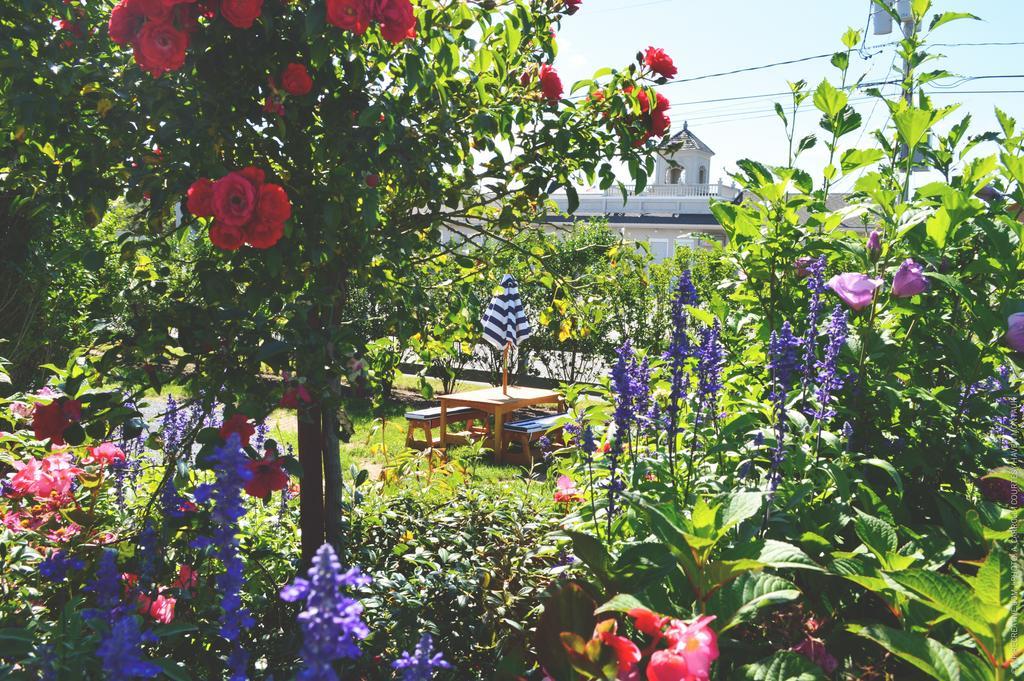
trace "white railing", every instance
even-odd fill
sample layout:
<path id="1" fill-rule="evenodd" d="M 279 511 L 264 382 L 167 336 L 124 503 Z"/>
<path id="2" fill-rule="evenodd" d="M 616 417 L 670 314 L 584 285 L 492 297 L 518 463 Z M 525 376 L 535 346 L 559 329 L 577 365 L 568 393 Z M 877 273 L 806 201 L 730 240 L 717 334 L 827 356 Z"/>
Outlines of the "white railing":
<path id="1" fill-rule="evenodd" d="M 628 196 L 652 197 L 715 198 L 726 200 L 730 200 L 736 197 L 739 192 L 738 188 L 718 183 L 711 184 L 677 184 L 651 185 L 647 187 L 639 194 L 627 189 Z M 606 196 L 621 196 L 621 191 L 617 188 L 610 188 L 604 192 Z"/>

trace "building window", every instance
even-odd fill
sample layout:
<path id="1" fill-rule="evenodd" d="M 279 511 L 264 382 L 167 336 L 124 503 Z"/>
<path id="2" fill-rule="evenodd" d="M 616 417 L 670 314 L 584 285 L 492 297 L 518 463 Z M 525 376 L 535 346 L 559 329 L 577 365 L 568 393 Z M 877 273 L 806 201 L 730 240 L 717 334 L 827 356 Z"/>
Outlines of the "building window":
<path id="1" fill-rule="evenodd" d="M 669 253 L 670 243 L 667 239 L 649 239 L 649 246 L 651 254 L 655 263 L 663 263 L 671 254 Z"/>
<path id="2" fill-rule="evenodd" d="M 682 168 L 678 167 L 674 167 L 669 169 L 668 174 L 668 178 L 667 180 L 668 184 L 681 184 L 683 181 L 684 173 Z"/>
<path id="3" fill-rule="evenodd" d="M 698 184 L 707 184 L 708 180 L 707 179 L 707 171 L 706 167 L 702 165 L 699 169 L 699 177 Z"/>

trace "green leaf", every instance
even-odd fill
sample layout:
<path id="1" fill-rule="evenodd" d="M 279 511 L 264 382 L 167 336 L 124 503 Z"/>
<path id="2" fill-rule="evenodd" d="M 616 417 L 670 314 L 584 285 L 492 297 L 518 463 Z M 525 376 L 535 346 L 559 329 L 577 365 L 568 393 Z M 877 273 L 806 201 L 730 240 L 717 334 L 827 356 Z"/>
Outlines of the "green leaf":
<path id="1" fill-rule="evenodd" d="M 884 152 L 879 149 L 868 149 L 864 150 L 854 149 L 849 149 L 842 154 L 841 159 L 841 167 L 844 174 L 847 174 L 854 170 L 877 163 L 884 157 Z"/>
<path id="2" fill-rule="evenodd" d="M 903 571 L 888 573 L 889 578 L 913 593 L 924 603 L 955 621 L 972 633 L 987 636 L 991 634 L 990 616 L 994 615 L 962 581 L 950 576 L 927 570 L 913 569 Z"/>
<path id="3" fill-rule="evenodd" d="M 588 534 L 571 531 L 565 533 L 571 538 L 573 545 L 573 552 L 594 574 L 601 582 L 606 584 L 610 581 L 609 568 L 611 559 L 600 540 Z"/>
<path id="4" fill-rule="evenodd" d="M 940 207 L 926 222 L 926 231 L 929 238 L 941 249 L 945 247 L 952 226 L 952 222 L 949 214 L 945 207 Z"/>
<path id="5" fill-rule="evenodd" d="M 799 548 L 786 542 L 767 539 L 756 560 L 770 567 L 782 569 L 807 569 L 817 571 L 825 570 Z"/>
<path id="6" fill-rule="evenodd" d="M 862 461 L 861 463 L 879 468 L 886 472 L 893 480 L 897 488 L 900 495 L 902 495 L 904 490 L 902 479 L 895 467 L 890 463 L 881 459 L 875 458 L 869 458 Z"/>
<path id="7" fill-rule="evenodd" d="M 952 651 L 938 642 L 919 634 L 907 632 L 876 624 L 865 626 L 853 624 L 847 626 L 848 631 L 874 641 L 888 651 L 913 665 L 933 678 L 943 681 L 960 681 L 960 668 Z"/>
<path id="8" fill-rule="evenodd" d="M 724 586 L 713 594 L 707 603 L 707 614 L 717 615 L 716 629 L 721 633 L 749 619 L 761 608 L 795 600 L 800 597 L 800 591 L 789 581 L 777 576 L 763 573 L 748 572 Z"/>
<path id="9" fill-rule="evenodd" d="M 741 523 L 757 514 L 762 506 L 763 496 L 760 492 L 740 492 L 732 495 L 727 501 L 722 514 L 720 532 L 723 532 Z"/>
<path id="10" fill-rule="evenodd" d="M 983 603 L 996 606 L 1008 606 L 1014 601 L 1014 594 L 1013 565 L 1011 557 L 996 544 L 971 581 L 976 593 Z"/>
<path id="11" fill-rule="evenodd" d="M 932 20 L 929 26 L 929 31 L 934 30 L 940 26 L 953 21 L 964 19 L 980 20 L 980 17 L 970 13 L 962 12 L 955 12 L 949 11 L 935 15 Z"/>
<path id="12" fill-rule="evenodd" d="M 742 675 L 738 678 L 747 681 L 825 681 L 826 677 L 820 668 L 806 657 L 797 653 L 786 651 L 780 651 L 765 659 L 745 666 L 740 669 Z"/>
<path id="13" fill-rule="evenodd" d="M 993 469 L 986 474 L 983 478 L 996 478 L 1006 480 L 1016 485 L 1020 490 L 1024 491 L 1024 469 L 1006 466 Z"/>
<path id="14" fill-rule="evenodd" d="M 814 105 L 828 117 L 835 118 L 846 105 L 848 101 L 848 96 L 843 92 L 837 89 L 826 80 L 823 80 L 816 89 L 813 98 Z"/>
<path id="15" fill-rule="evenodd" d="M 980 657 L 967 651 L 956 651 L 956 657 L 960 667 L 961 681 L 994 681 L 994 672 L 993 668 L 987 661 Z"/>
<path id="16" fill-rule="evenodd" d="M 924 139 L 935 119 L 935 111 L 912 107 L 894 114 L 893 118 L 900 140 L 912 148 L 916 148 Z"/>
<path id="17" fill-rule="evenodd" d="M 607 601 L 593 612 L 596 615 L 608 612 L 627 612 L 635 608 L 646 608 L 647 606 L 642 603 L 634 596 L 627 594 L 618 594 Z"/>
<path id="18" fill-rule="evenodd" d="M 857 510 L 857 517 L 854 522 L 854 528 L 856 533 L 868 549 L 872 551 L 883 565 L 887 564 L 886 554 L 896 552 L 898 548 L 898 539 L 895 528 L 887 522 Z"/>

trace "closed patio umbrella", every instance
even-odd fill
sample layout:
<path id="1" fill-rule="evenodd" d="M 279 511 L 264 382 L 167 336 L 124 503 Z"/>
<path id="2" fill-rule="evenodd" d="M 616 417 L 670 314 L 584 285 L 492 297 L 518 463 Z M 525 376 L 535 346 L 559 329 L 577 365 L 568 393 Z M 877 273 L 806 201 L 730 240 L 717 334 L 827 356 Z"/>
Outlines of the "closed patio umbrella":
<path id="1" fill-rule="evenodd" d="M 503 291 L 491 299 L 482 319 L 484 339 L 494 347 L 503 349 L 503 392 L 507 395 L 507 372 L 508 352 L 512 345 L 518 345 L 533 333 L 525 312 L 518 290 L 518 285 L 513 276 L 507 274 L 502 277 L 500 285 Z"/>

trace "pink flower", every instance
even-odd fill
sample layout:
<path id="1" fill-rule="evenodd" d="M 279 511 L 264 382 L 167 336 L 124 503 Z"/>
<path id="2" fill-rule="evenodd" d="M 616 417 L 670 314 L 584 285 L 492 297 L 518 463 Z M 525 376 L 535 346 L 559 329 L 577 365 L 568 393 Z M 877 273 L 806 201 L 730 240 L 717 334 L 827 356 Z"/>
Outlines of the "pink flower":
<path id="1" fill-rule="evenodd" d="M 198 579 L 198 573 L 190 566 L 182 564 L 179 568 L 178 576 L 171 586 L 184 590 L 191 590 L 196 586 Z"/>
<path id="2" fill-rule="evenodd" d="M 81 527 L 74 523 L 70 523 L 69 525 L 52 530 L 45 536 L 51 541 L 58 543 L 64 543 L 76 536 L 81 532 Z"/>
<path id="3" fill-rule="evenodd" d="M 715 616 L 704 616 L 688 624 L 679 620 L 671 620 L 666 635 L 671 651 L 685 660 L 688 676 L 683 677 L 688 680 L 703 681 L 709 678 L 711 664 L 719 655 L 716 632 L 708 626 Z"/>
<path id="4" fill-rule="evenodd" d="M 558 503 L 572 503 L 582 500 L 582 496 L 577 489 L 573 480 L 569 476 L 563 475 L 557 479 L 557 489 L 554 494 L 554 501 Z"/>
<path id="5" fill-rule="evenodd" d="M 870 278 L 866 275 L 858 273 L 844 273 L 833 277 L 827 283 L 845 304 L 855 311 L 860 311 L 871 305 L 875 292 L 883 283 L 881 279 Z"/>
<path id="6" fill-rule="evenodd" d="M 899 267 L 893 279 L 892 290 L 892 296 L 899 298 L 911 297 L 921 293 L 928 289 L 928 280 L 924 275 L 922 266 L 911 259 L 906 259 Z"/>
<path id="7" fill-rule="evenodd" d="M 31 418 L 34 406 L 23 402 L 13 402 L 10 406 L 12 414 L 21 419 L 27 419 Z"/>
<path id="8" fill-rule="evenodd" d="M 150 616 L 154 621 L 165 624 L 169 624 L 174 620 L 176 600 L 177 599 L 159 594 L 154 599 L 146 594 L 139 594 L 137 600 L 138 612 Z"/>
<path id="9" fill-rule="evenodd" d="M 83 470 L 71 465 L 71 455 L 67 453 L 55 453 L 46 457 L 41 461 L 31 458 L 26 462 L 14 462 L 15 473 L 9 476 L 9 485 L 14 492 L 13 496 L 26 496 L 31 495 L 40 500 L 55 498 L 63 501 L 68 497 L 72 481 Z"/>
<path id="10" fill-rule="evenodd" d="M 125 455 L 123 451 L 113 443 L 109 442 L 105 442 L 96 447 L 90 447 L 88 450 L 88 455 L 81 461 L 86 464 L 97 464 L 102 467 L 118 462 L 125 461 Z"/>
<path id="11" fill-rule="evenodd" d="M 1014 350 L 1018 352 L 1024 352 L 1024 312 L 1018 312 L 1008 316 L 1007 329 L 1005 336 L 1007 345 Z"/>
<path id="12" fill-rule="evenodd" d="M 690 674 L 688 663 L 683 655 L 670 649 L 668 650 L 658 650 L 652 654 L 646 672 L 647 681 L 687 681 L 700 678 Z"/>
<path id="13" fill-rule="evenodd" d="M 669 618 L 661 616 L 646 608 L 640 607 L 628 610 L 627 614 L 634 620 L 634 628 L 657 641 L 663 637 L 663 631 L 665 624 L 669 622 Z"/>
<path id="14" fill-rule="evenodd" d="M 804 656 L 819 666 L 828 674 L 832 674 L 838 667 L 838 661 L 826 649 L 824 644 L 821 640 L 808 636 L 801 643 L 789 649 Z"/>
<path id="15" fill-rule="evenodd" d="M 614 652 L 616 659 L 619 678 L 634 672 L 641 658 L 640 649 L 630 639 L 614 634 L 614 628 L 610 631 L 600 631 L 598 637 L 602 644 L 610 647 Z"/>

